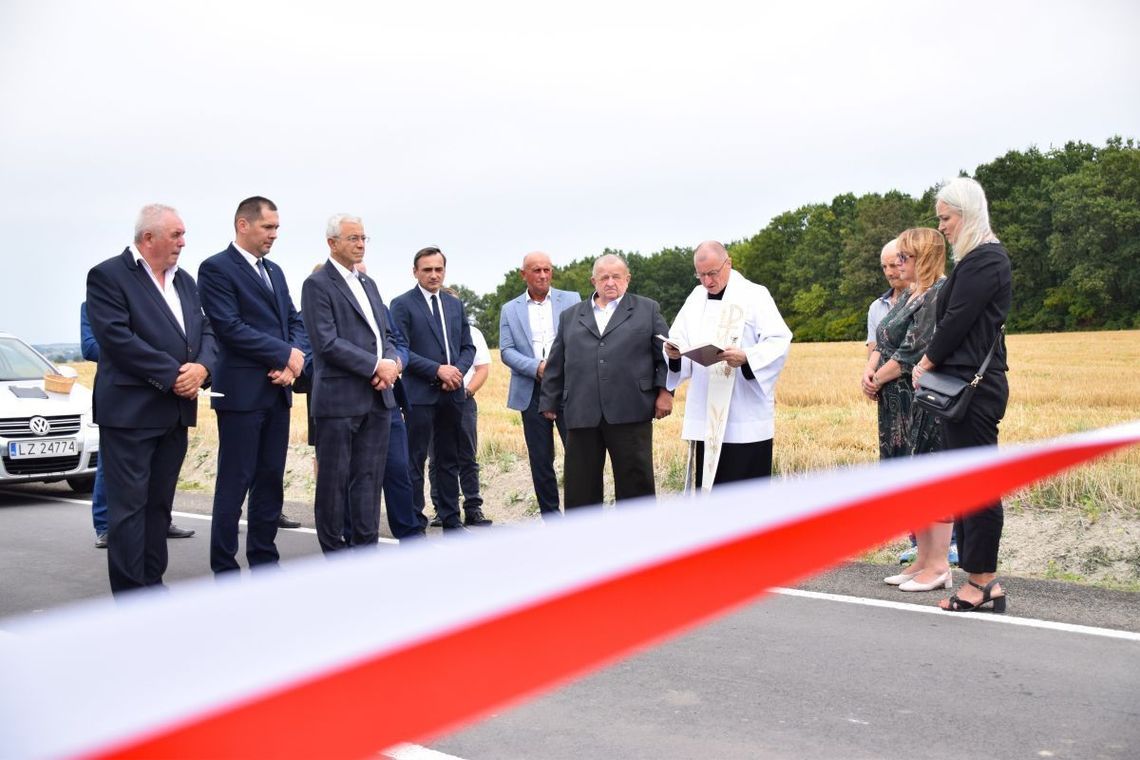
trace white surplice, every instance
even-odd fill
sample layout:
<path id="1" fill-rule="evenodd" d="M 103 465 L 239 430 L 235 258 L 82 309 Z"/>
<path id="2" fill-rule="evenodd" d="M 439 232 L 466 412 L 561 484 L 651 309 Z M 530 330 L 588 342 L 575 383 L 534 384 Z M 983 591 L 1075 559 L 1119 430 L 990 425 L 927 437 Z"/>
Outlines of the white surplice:
<path id="1" fill-rule="evenodd" d="M 683 439 L 705 443 L 703 491 L 712 487 L 722 443 L 751 443 L 771 439 L 774 435 L 774 398 L 775 384 L 786 359 L 792 336 L 767 289 L 732 270 L 721 300 L 710 300 L 704 286 L 697 286 L 687 299 L 671 327 L 669 337 L 683 347 L 713 343 L 724 348 L 735 346 L 745 351 L 754 379 L 746 379 L 741 368 L 732 369 L 724 362 L 705 367 L 682 356 L 680 372 L 668 372 L 667 387 L 672 390 L 691 378 L 681 435 Z"/>

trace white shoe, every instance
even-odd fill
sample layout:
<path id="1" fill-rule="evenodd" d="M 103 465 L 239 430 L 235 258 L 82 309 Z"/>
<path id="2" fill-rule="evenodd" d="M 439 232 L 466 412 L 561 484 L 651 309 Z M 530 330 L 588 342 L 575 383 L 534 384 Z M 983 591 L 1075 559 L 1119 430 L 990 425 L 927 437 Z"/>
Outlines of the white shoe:
<path id="1" fill-rule="evenodd" d="M 924 592 L 934 590 L 940 588 L 950 589 L 952 586 L 952 573 L 948 570 L 930 583 L 920 583 L 914 580 L 913 578 L 899 585 L 899 590 L 906 592 Z"/>
<path id="2" fill-rule="evenodd" d="M 921 569 L 914 572 L 906 572 L 884 578 L 884 582 L 889 585 L 898 586 L 909 581 L 921 572 Z"/>

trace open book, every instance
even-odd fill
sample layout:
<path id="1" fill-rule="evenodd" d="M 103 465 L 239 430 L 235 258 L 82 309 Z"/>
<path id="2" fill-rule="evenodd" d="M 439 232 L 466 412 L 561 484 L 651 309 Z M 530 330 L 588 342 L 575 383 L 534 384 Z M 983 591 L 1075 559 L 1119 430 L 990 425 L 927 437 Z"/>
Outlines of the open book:
<path id="1" fill-rule="evenodd" d="M 677 344 L 677 342 L 663 335 L 655 336 L 664 342 L 676 346 L 680 351 L 683 356 L 703 366 L 709 366 L 724 360 L 719 356 L 723 348 L 711 343 L 707 343 L 699 346 L 683 347 Z"/>

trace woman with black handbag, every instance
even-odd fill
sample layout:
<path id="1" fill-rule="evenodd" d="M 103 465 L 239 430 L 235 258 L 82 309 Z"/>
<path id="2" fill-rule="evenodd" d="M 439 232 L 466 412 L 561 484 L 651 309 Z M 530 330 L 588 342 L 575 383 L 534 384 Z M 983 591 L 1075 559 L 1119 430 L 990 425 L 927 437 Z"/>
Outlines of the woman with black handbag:
<path id="1" fill-rule="evenodd" d="M 1000 334 L 1011 305 L 1011 269 L 1008 254 L 990 229 L 987 202 L 982 187 L 973 179 L 959 177 L 944 185 L 935 197 L 939 228 L 952 247 L 956 264 L 937 300 L 937 326 L 932 342 L 912 373 L 916 387 L 924 372 L 937 368 L 940 373 L 965 380 L 973 379 L 996 343 L 996 349 L 960 420 L 943 419 L 945 449 L 997 445 L 999 423 L 1004 415 L 1008 399 L 1006 348 Z M 1004 613 L 1007 599 L 996 577 L 999 544 L 1004 520 L 1001 500 L 965 517 L 959 517 L 955 524 L 960 555 L 960 567 L 968 573 L 968 583 L 939 605 L 945 610 L 959 612 L 987 609 Z"/>
<path id="2" fill-rule="evenodd" d="M 945 281 L 946 247 L 942 235 L 930 228 L 914 228 L 902 232 L 895 242 L 898 253 L 900 278 L 909 284 L 909 289 L 899 303 L 883 318 L 876 333 L 877 345 L 869 358 L 862 388 L 866 396 L 879 400 L 880 453 L 882 459 L 940 451 L 943 447 L 940 419 L 911 404 L 913 393 L 910 378 L 914 364 L 923 356 L 934 334 L 938 294 Z M 917 552 L 915 562 L 904 572 L 884 578 L 885 582 L 907 592 L 927 591 L 951 587 L 951 573 L 947 555 L 951 540 L 951 523 L 947 519 L 915 532 Z"/>

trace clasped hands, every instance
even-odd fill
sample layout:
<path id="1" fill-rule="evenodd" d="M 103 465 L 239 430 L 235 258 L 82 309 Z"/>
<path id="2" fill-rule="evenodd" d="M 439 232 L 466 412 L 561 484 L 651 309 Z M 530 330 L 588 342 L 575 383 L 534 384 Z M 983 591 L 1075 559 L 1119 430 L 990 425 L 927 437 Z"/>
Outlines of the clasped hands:
<path id="1" fill-rule="evenodd" d="M 440 382 L 441 389 L 445 391 L 453 391 L 457 390 L 463 386 L 463 373 L 458 370 L 458 368 L 452 365 L 440 365 L 437 371 L 437 377 Z"/>
<path id="2" fill-rule="evenodd" d="M 861 390 L 864 396 L 870 400 L 877 400 L 878 396 L 879 386 L 875 380 L 875 369 L 866 368 L 861 379 Z"/>
<path id="3" fill-rule="evenodd" d="M 392 388 L 398 377 L 401 369 L 399 363 L 390 359 L 380 359 L 376 369 L 370 381 L 373 388 L 377 391 L 382 391 Z"/>
<path id="4" fill-rule="evenodd" d="M 271 370 L 268 375 L 272 383 L 278 385 L 291 385 L 302 372 L 304 367 L 304 354 L 298 348 L 291 348 L 290 357 L 286 366 L 280 369 Z"/>
<path id="5" fill-rule="evenodd" d="M 208 377 L 208 372 L 204 365 L 196 363 L 184 363 L 179 368 L 178 375 L 172 388 L 173 392 L 180 397 L 188 399 L 196 398 L 199 390 Z"/>

